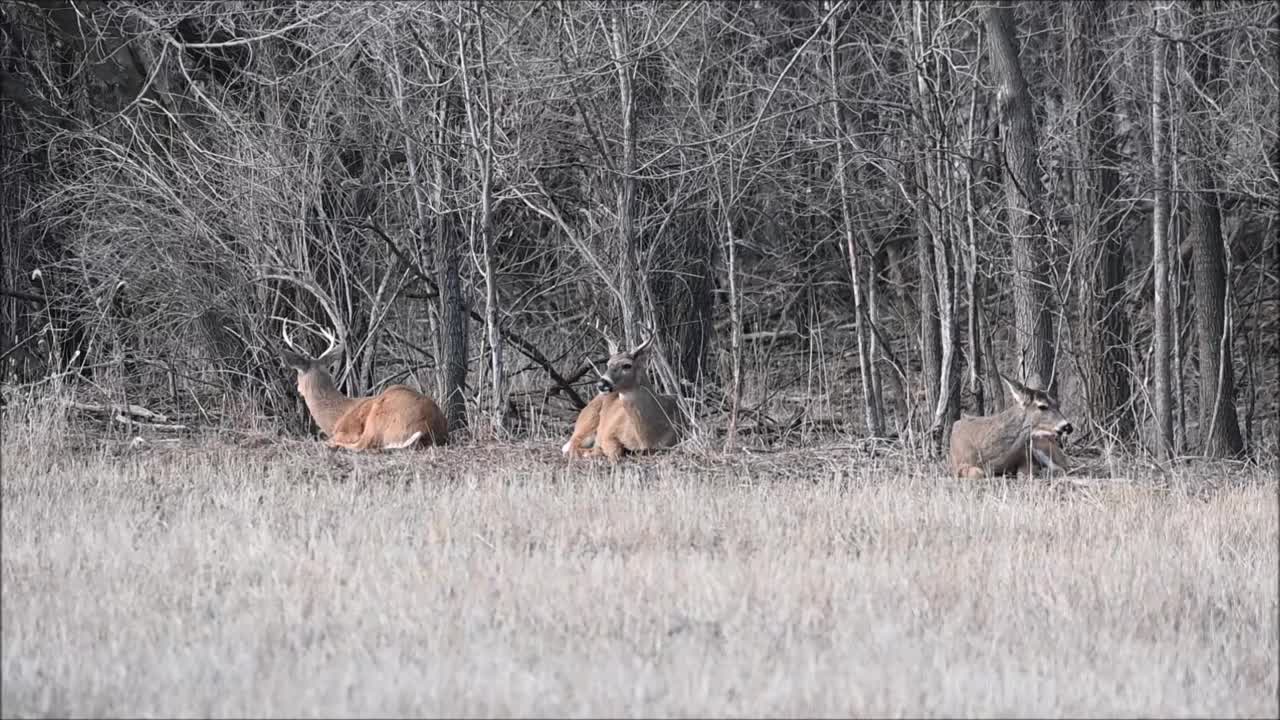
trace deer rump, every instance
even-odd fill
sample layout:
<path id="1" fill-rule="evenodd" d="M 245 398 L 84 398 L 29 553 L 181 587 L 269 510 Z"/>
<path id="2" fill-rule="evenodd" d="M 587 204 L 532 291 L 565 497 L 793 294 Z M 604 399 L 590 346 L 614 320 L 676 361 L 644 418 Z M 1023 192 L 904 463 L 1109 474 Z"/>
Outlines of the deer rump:
<path id="1" fill-rule="evenodd" d="M 444 416 L 432 399 L 405 385 L 387 387 L 380 395 L 355 399 L 355 405 L 339 418 L 330 437 L 329 446 L 357 450 L 380 449 L 399 449 L 428 444 L 443 445 L 447 444 L 447 428 Z"/>

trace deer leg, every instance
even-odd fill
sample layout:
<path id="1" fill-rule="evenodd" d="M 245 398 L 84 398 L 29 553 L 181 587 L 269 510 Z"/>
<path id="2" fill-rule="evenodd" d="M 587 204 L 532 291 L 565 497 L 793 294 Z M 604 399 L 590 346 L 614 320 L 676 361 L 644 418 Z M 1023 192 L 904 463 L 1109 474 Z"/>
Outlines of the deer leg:
<path id="1" fill-rule="evenodd" d="M 622 445 L 615 437 L 610 436 L 603 438 L 597 437 L 597 442 L 593 454 L 599 453 L 605 455 L 611 463 L 616 463 L 621 459 L 624 449 Z"/>
<path id="2" fill-rule="evenodd" d="M 986 475 L 985 471 L 979 467 L 971 465 L 961 465 L 956 471 L 956 476 L 965 479 L 983 479 Z"/>
<path id="3" fill-rule="evenodd" d="M 328 448 L 335 449 L 341 448 L 352 449 L 360 440 L 360 430 L 341 430 L 335 429 L 335 431 L 326 444 Z"/>
<path id="4" fill-rule="evenodd" d="M 328 446 L 332 448 L 363 449 L 368 448 L 365 444 L 367 434 L 371 430 L 365 422 L 371 408 L 370 403 L 363 403 L 341 417 L 335 425 Z"/>
<path id="5" fill-rule="evenodd" d="M 595 438 L 594 434 L 586 434 L 582 436 L 575 434 L 566 443 L 561 449 L 563 455 L 570 458 L 587 456 L 595 443 Z"/>
<path id="6" fill-rule="evenodd" d="M 1056 443 L 1050 443 L 1045 450 L 1037 446 L 1032 448 L 1032 452 L 1035 462 L 1027 465 L 1033 465 L 1037 463 L 1046 469 L 1047 473 L 1057 472 L 1066 473 L 1069 469 L 1069 464 L 1065 456 L 1058 447 Z"/>

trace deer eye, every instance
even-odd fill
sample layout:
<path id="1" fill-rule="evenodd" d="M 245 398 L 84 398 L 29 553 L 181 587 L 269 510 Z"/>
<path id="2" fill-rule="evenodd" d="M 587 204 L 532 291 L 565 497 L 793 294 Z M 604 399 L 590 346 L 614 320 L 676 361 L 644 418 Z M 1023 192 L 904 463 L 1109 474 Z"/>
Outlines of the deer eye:
<path id="1" fill-rule="evenodd" d="M 620 365 L 620 369 L 625 370 L 629 370 L 633 367 L 631 363 L 624 363 Z"/>
<path id="2" fill-rule="evenodd" d="M 1048 403 L 1042 401 L 1038 401 L 1036 405 L 1038 409 L 1045 410 L 1049 409 Z"/>

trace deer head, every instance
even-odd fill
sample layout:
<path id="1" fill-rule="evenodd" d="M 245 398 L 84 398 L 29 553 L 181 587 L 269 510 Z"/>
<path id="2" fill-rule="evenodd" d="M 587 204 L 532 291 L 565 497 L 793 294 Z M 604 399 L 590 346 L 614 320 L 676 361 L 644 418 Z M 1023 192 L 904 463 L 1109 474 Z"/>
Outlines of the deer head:
<path id="1" fill-rule="evenodd" d="M 610 356 L 604 373 L 600 374 L 597 388 L 601 393 L 618 392 L 626 392 L 647 383 L 647 369 L 648 351 L 654 339 L 652 334 L 636 348 L 626 352 L 620 351 L 615 341 L 597 325 L 597 329 L 605 336 Z"/>
<path id="2" fill-rule="evenodd" d="M 1021 412 L 1023 426 L 1032 438 L 1058 438 L 1072 432 L 1074 428 L 1061 412 L 1057 400 L 1040 389 L 1026 386 L 1002 376 L 1005 385 Z"/>

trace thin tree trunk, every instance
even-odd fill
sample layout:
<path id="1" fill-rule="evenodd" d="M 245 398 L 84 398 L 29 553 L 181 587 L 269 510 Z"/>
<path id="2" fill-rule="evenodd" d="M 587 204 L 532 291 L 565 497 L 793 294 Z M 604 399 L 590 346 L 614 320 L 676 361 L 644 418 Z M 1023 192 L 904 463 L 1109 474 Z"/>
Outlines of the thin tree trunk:
<path id="1" fill-rule="evenodd" d="M 1169 214 L 1169 173 L 1166 146 L 1167 91 L 1166 72 L 1167 42 L 1154 35 L 1151 39 L 1153 56 L 1152 73 L 1152 144 L 1155 202 L 1153 219 L 1154 329 L 1153 387 L 1157 432 L 1158 452 L 1163 458 L 1171 457 L 1173 449 L 1173 427 L 1170 367 L 1170 333 L 1168 232 Z M 1167 33 L 1169 4 L 1167 0 L 1152 5 L 1153 20 L 1158 33 Z"/>
<path id="2" fill-rule="evenodd" d="M 830 12 L 830 1 L 827 8 L 829 14 L 828 77 L 833 128 L 835 132 L 836 158 L 835 174 L 839 183 L 841 216 L 854 302 L 855 330 L 858 353 L 860 379 L 863 392 L 863 418 L 866 431 L 871 438 L 883 436 L 883 426 L 880 409 L 875 403 L 872 375 L 874 361 L 869 355 L 864 318 L 863 293 L 859 259 L 860 255 L 855 238 L 854 221 L 849 207 L 850 197 L 847 174 L 846 137 L 845 119 L 838 95 L 838 56 L 837 51 L 839 35 L 835 14 Z"/>
<path id="3" fill-rule="evenodd" d="M 1029 93 L 1020 63 L 1011 8 L 1004 1 L 985 4 L 984 12 L 994 75 L 998 83 L 998 100 L 1005 161 L 1005 185 L 1014 270 L 1012 279 L 1015 310 L 1015 330 L 1024 377 L 1027 382 L 1052 392 L 1056 385 L 1053 347 L 1050 341 L 1052 327 L 1048 288 L 1050 284 L 1046 244 L 1039 206 L 1043 190 L 1037 159 L 1037 140 Z"/>
<path id="4" fill-rule="evenodd" d="M 622 137 L 622 153 L 618 181 L 619 264 L 618 271 L 620 293 L 623 297 L 621 310 L 625 341 L 629 347 L 634 347 L 640 342 L 636 325 L 641 306 L 638 285 L 642 280 L 638 275 L 634 222 L 635 188 L 635 160 L 634 99 L 632 89 L 632 67 L 626 17 L 627 7 L 620 3 L 613 7 L 611 42 L 613 46 L 614 63 L 618 81 Z"/>
<path id="5" fill-rule="evenodd" d="M 736 435 L 739 419 L 742 390 L 741 364 L 742 344 L 742 326 L 739 291 L 737 281 L 737 245 L 733 230 L 729 208 L 722 203 L 721 212 L 723 214 L 725 239 L 727 245 L 729 300 L 731 335 L 730 343 L 731 363 L 730 409 L 726 432 L 725 453 L 733 452 L 736 445 Z"/>
<path id="6" fill-rule="evenodd" d="M 979 415 L 986 415 L 985 378 L 983 374 L 984 354 L 979 334 L 982 330 L 979 315 L 984 299 L 984 289 L 978 267 L 976 218 L 977 210 L 974 199 L 973 183 L 974 177 L 974 159 L 964 162 L 964 209 L 966 220 L 966 248 L 967 252 L 966 289 L 968 299 L 966 336 L 968 341 L 969 386 L 974 398 L 975 412 Z M 970 159 L 978 156 L 976 122 L 979 89 L 975 83 L 970 87 L 971 99 L 968 127 L 968 136 L 972 143 L 969 151 Z M 981 41 L 979 37 L 978 44 L 980 53 Z M 993 362 L 988 357 L 984 362 Z"/>
<path id="7" fill-rule="evenodd" d="M 919 304 L 921 361 L 926 414 L 923 427 L 927 434 L 938 399 L 941 385 L 941 331 L 938 314 L 939 308 L 933 234 L 941 231 L 936 222 L 931 222 L 933 204 L 930 199 L 929 168 L 931 153 L 925 150 L 915 153 L 913 172 L 915 188 L 914 200 L 916 215 L 916 242 L 920 299 Z M 930 146 L 932 129 L 927 119 L 931 114 L 926 112 L 928 85 L 924 72 L 927 65 L 924 61 L 926 39 L 932 35 L 925 26 L 925 14 L 928 6 L 918 1 L 913 4 L 914 19 L 911 38 L 917 71 L 913 103 L 916 109 L 916 142 L 926 148 Z M 931 436 L 926 444 L 932 451 L 937 451 L 939 447 Z"/>
<path id="8" fill-rule="evenodd" d="M 498 321 L 498 302 L 495 272 L 495 252 L 493 234 L 492 190 L 493 178 L 493 111 L 483 5 L 479 1 L 473 8 L 478 36 L 479 64 L 485 121 L 482 136 L 476 103 L 470 83 L 463 34 L 463 8 L 459 7 L 458 45 L 460 74 L 463 84 L 466 112 L 473 146 L 480 172 L 480 191 L 479 226 L 482 250 L 482 267 L 485 283 L 485 329 L 490 352 L 490 426 L 495 434 L 502 433 L 506 411 L 504 383 L 503 343 Z"/>
<path id="9" fill-rule="evenodd" d="M 886 412 L 884 403 L 882 375 L 879 364 L 881 353 L 877 329 L 879 325 L 879 281 L 879 267 L 875 250 L 870 243 L 869 233 L 863 233 L 867 252 L 868 268 L 867 299 L 867 316 L 870 332 L 869 354 L 875 364 L 872 369 L 872 401 L 880 414 L 882 430 L 887 430 Z"/>

